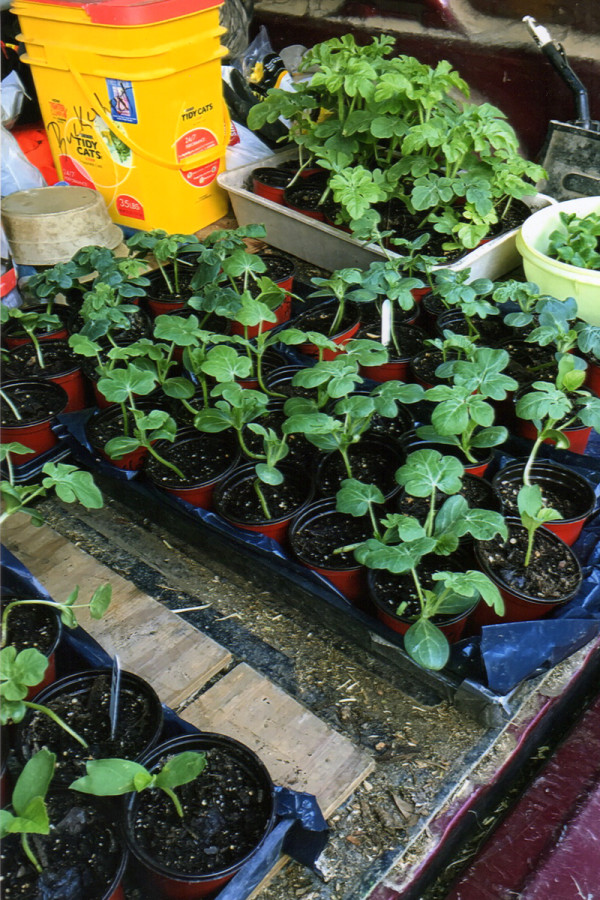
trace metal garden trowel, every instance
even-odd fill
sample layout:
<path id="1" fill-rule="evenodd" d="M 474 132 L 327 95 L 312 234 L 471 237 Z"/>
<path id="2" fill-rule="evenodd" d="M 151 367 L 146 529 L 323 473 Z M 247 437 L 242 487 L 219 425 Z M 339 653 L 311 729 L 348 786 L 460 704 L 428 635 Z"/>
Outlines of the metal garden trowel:
<path id="1" fill-rule="evenodd" d="M 530 16 L 524 16 L 523 20 L 537 44 L 574 94 L 576 109 L 576 120 L 571 122 L 550 121 L 547 138 L 538 160 L 548 173 L 548 180 L 541 190 L 558 200 L 566 200 L 578 197 L 600 195 L 600 121 L 591 120 L 587 90 L 570 66 L 562 45 L 553 40 L 547 29 Z"/>

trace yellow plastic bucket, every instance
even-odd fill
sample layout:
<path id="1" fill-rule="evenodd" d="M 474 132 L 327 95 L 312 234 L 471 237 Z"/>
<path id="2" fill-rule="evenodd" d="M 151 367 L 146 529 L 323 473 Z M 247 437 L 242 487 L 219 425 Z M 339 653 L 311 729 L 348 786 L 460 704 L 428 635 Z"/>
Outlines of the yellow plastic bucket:
<path id="1" fill-rule="evenodd" d="M 225 168 L 225 152 L 229 137 L 229 121 L 222 95 L 221 60 L 226 51 L 219 42 L 224 30 L 219 24 L 219 0 L 15 0 L 11 10 L 18 16 L 26 52 L 23 59 L 30 64 L 55 163 L 63 180 L 72 185 L 95 188 L 103 195 L 113 222 L 139 229 L 161 228 L 169 232 L 191 233 L 219 219 L 228 209 L 227 194 L 217 184 L 216 177 Z"/>

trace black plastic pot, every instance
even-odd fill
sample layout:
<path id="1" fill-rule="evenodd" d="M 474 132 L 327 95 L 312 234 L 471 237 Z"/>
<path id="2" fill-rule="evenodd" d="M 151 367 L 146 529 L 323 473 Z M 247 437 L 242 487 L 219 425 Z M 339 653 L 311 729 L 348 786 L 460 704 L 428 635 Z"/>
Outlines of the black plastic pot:
<path id="1" fill-rule="evenodd" d="M 471 317 L 476 320 L 474 324 L 481 338 L 482 342 L 493 345 L 510 338 L 514 335 L 514 329 L 504 323 L 500 315 L 494 315 L 483 318 Z M 448 330 L 458 334 L 468 335 L 469 331 L 467 317 L 460 309 L 450 309 L 440 314 L 436 320 L 435 329 L 437 336 L 444 338 L 444 331 Z"/>
<path id="2" fill-rule="evenodd" d="M 151 799 L 148 792 L 128 795 L 125 799 L 125 837 L 131 852 L 147 873 L 154 896 L 159 896 L 173 900 L 196 900 L 218 890 L 253 856 L 273 827 L 275 817 L 274 804 L 274 786 L 267 770 L 258 757 L 248 747 L 229 737 L 218 734 L 197 734 L 175 738 L 156 747 L 139 761 L 151 771 L 159 766 L 162 760 L 185 751 L 203 752 L 207 754 L 207 768 L 198 778 L 210 779 L 211 751 L 215 751 L 233 760 L 237 770 L 245 775 L 248 783 L 247 796 L 236 801 L 242 804 L 251 804 L 259 810 L 256 838 L 251 848 L 222 868 L 210 867 L 211 855 L 207 853 L 207 870 L 202 874 L 170 869 L 141 843 L 138 825 L 143 809 Z M 235 799 L 220 795 L 217 782 L 214 778 L 214 801 L 207 803 L 205 812 L 207 828 L 200 828 L 195 843 L 201 845 L 203 835 L 209 834 L 216 827 L 210 816 L 211 812 L 219 810 L 221 804 Z M 152 820 L 152 831 L 156 835 L 159 853 L 165 825 L 154 816 Z M 186 785 L 177 789 L 178 796 L 185 797 Z M 240 815 L 249 818 L 248 810 L 240 810 Z"/>
<path id="3" fill-rule="evenodd" d="M 586 521 L 596 507 L 596 498 L 593 488 L 585 478 L 574 470 L 553 462 L 536 461 L 531 468 L 530 477 L 531 484 L 540 486 L 543 498 L 548 490 L 553 498 L 557 494 L 573 514 L 559 520 L 548 522 L 545 527 L 556 534 L 568 545 L 572 545 L 579 535 Z M 516 496 L 523 483 L 523 477 L 526 461 L 516 461 L 505 466 L 497 473 L 492 482 L 503 503 L 503 509 L 506 515 L 518 516 Z M 554 505 L 561 512 L 561 503 Z"/>
<path id="4" fill-rule="evenodd" d="M 69 726 L 90 745 L 85 748 L 43 713 L 29 710 L 21 723 L 17 727 L 19 752 L 25 762 L 39 749 L 37 741 L 43 740 L 44 745 L 57 754 L 57 766 L 53 781 L 58 784 L 70 783 L 74 778 L 85 774 L 85 763 L 87 759 L 117 757 L 137 760 L 158 742 L 163 729 L 163 710 L 160 700 L 151 685 L 137 675 L 125 671 L 121 672 L 121 697 L 127 697 L 127 706 L 134 709 L 138 718 L 134 720 L 136 733 L 131 736 L 132 724 L 118 719 L 115 739 L 111 739 L 108 690 L 111 682 L 111 669 L 94 669 L 65 676 L 34 696 L 33 702 L 55 709 L 64 707 L 69 709 Z M 87 716 L 91 710 L 98 713 L 97 730 L 91 732 Z M 39 724 L 34 735 L 31 723 L 35 715 Z M 78 722 L 77 709 L 82 709 L 84 721 Z"/>

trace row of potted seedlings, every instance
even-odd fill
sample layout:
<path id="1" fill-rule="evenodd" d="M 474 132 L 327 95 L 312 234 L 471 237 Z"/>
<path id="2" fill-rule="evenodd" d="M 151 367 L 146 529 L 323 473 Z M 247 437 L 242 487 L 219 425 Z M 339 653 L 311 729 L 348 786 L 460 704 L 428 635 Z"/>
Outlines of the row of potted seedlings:
<path id="1" fill-rule="evenodd" d="M 73 310 L 68 345 L 82 359 L 100 407 L 86 424 L 89 445 L 118 466 L 142 471 L 155 485 L 202 509 L 214 509 L 227 523 L 274 538 L 304 564 L 324 575 L 349 599 L 400 632 L 406 630 L 405 649 L 419 664 L 439 670 L 448 658 L 448 642 L 436 624 L 470 610 L 470 628 L 491 622 L 536 618 L 577 593 L 582 573 L 570 547 L 596 504 L 593 488 L 576 472 L 537 460 L 541 444 L 549 442 L 582 453 L 591 429 L 600 430 L 600 402 L 594 393 L 600 330 L 578 320 L 575 304 L 541 296 L 534 284 L 511 281 L 499 284 L 448 269 L 432 271 L 431 258 L 421 254 L 422 241 L 406 242 L 405 253 L 372 263 L 368 270 L 344 269 L 313 280 L 314 292 L 302 308 L 288 280 L 279 286 L 266 273 L 275 256 L 248 253 L 244 239 L 263 235 L 259 225 L 214 233 L 206 240 L 154 232 L 131 240 L 133 254 L 154 254 L 161 268 L 150 275 L 139 275 L 139 256 L 118 262 L 96 247 L 80 252 L 73 262 L 38 275 L 32 286 L 39 295 L 53 297 L 59 283 Z M 531 439 L 529 458 L 504 467 L 490 487 L 482 478 L 494 452 L 504 445 L 511 430 Z M 160 302 L 151 319 L 135 301 L 147 293 L 148 303 Z M 98 275 L 87 287 L 77 281 L 93 265 Z M 16 385 L 9 382 L 2 389 L 9 398 Z"/>
<path id="2" fill-rule="evenodd" d="M 0 683 L 3 761 L 0 824 L 3 897 L 10 898 L 43 897 L 101 900 L 125 898 L 125 883 L 148 891 L 148 895 L 170 898 L 213 896 L 252 857 L 274 824 L 274 788 L 266 768 L 249 748 L 223 735 L 195 732 L 165 739 L 163 706 L 152 687 L 138 676 L 120 669 L 117 657 L 112 669 L 83 669 L 55 680 L 57 661 L 72 663 L 73 649 L 65 645 L 64 630 L 76 627 L 76 609 L 88 607 L 93 618 L 102 618 L 111 601 L 111 585 L 101 585 L 88 603 L 80 603 L 77 587 L 63 603 L 6 587 L 2 603 L 2 646 L 0 652 Z"/>

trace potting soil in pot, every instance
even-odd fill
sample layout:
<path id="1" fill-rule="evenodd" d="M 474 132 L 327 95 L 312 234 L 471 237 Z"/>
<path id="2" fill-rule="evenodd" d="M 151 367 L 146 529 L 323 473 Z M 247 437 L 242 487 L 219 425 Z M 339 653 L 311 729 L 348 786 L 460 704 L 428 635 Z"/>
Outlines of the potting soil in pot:
<path id="1" fill-rule="evenodd" d="M 99 675 L 73 690 L 45 699 L 36 696 L 36 701 L 49 707 L 89 744 L 86 749 L 45 714 L 34 710 L 23 721 L 20 734 L 23 755 L 27 761 L 39 748 L 46 747 L 57 755 L 54 782 L 63 784 L 85 775 L 85 762 L 91 758 L 117 758 L 136 759 L 158 738 L 157 729 L 156 710 L 148 695 L 141 694 L 123 678 L 121 684 L 117 725 L 114 738 L 112 738 L 109 712 L 110 702 L 111 677 L 108 673 Z M 57 681 L 51 690 L 61 684 Z M 158 725 L 159 733 L 162 721 Z"/>
<path id="2" fill-rule="evenodd" d="M 103 899 L 115 880 L 124 858 L 117 827 L 109 822 L 101 806 L 91 798 L 70 792 L 49 794 L 46 800 L 51 824 L 50 834 L 46 835 L 38 834 L 29 837 L 43 871 L 38 875 L 23 851 L 17 834 L 9 835 L 2 841 L 0 858 L 2 871 L 2 900 L 99 900 Z"/>
<path id="3" fill-rule="evenodd" d="M 202 484 L 216 477 L 226 471 L 238 455 L 234 442 L 226 436 L 199 433 L 194 438 L 178 444 L 161 446 L 159 450 L 162 457 L 177 467 L 186 476 L 183 480 L 171 469 L 166 467 L 153 457 L 148 458 L 144 469 L 154 483 L 159 485 L 176 486 L 187 484 Z"/>
<path id="4" fill-rule="evenodd" d="M 513 525 L 510 529 L 509 537 L 506 543 L 499 537 L 480 544 L 483 557 L 494 572 L 507 586 L 533 597 L 546 600 L 557 600 L 567 597 L 577 588 L 580 577 L 580 571 L 567 547 L 562 554 L 560 541 L 552 540 L 553 536 L 541 529 L 536 532 L 530 564 L 526 567 L 524 563 L 527 547 L 527 532 L 521 525 Z"/>
<path id="5" fill-rule="evenodd" d="M 180 818 L 172 801 L 164 792 L 149 790 L 139 795 L 139 803 L 133 815 L 133 829 L 136 843 L 148 856 L 171 871 L 193 875 L 211 874 L 227 868 L 243 858 L 256 847 L 264 834 L 271 810 L 271 799 L 262 782 L 236 759 L 217 747 L 206 750 L 207 767 L 198 778 L 176 789 L 185 814 Z"/>

